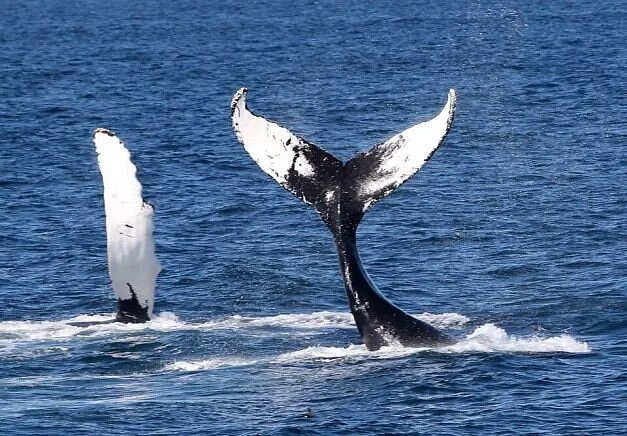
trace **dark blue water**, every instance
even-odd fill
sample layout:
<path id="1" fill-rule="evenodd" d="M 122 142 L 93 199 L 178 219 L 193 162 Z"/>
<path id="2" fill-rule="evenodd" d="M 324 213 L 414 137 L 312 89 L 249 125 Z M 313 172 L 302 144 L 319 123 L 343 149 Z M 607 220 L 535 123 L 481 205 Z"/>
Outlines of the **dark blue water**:
<path id="1" fill-rule="evenodd" d="M 0 430 L 5 434 L 621 434 L 627 430 L 627 299 L 627 93 L 626 11 L 623 2 L 559 1 L 358 2 L 350 1 L 153 2 L 3 1 L 0 23 Z M 441 350 L 391 348 L 367 353 L 350 318 L 332 240 L 316 214 L 262 173 L 237 142 L 229 121 L 229 99 L 240 86 L 248 86 L 250 107 L 345 159 L 440 111 L 450 87 L 459 91 L 457 117 L 447 141 L 421 173 L 369 212 L 360 228 L 360 246 L 367 269 L 386 296 L 403 308 L 424 317 L 459 339 L 459 345 Z M 75 328 L 68 321 L 106 319 L 116 310 L 107 272 L 102 187 L 90 134 L 96 126 L 113 129 L 131 148 L 147 198 L 155 205 L 156 247 L 164 269 L 158 280 L 156 319 L 143 326 L 106 325 Z"/>

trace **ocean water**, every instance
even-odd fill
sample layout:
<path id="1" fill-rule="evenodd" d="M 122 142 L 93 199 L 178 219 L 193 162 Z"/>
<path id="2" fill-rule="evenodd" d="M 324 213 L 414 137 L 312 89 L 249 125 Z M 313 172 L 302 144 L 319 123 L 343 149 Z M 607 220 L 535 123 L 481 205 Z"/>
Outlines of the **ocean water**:
<path id="1" fill-rule="evenodd" d="M 1 434 L 443 434 L 624 434 L 627 430 L 627 151 L 627 12 L 622 1 L 471 1 L 445 2 L 282 1 L 216 2 L 15 0 L 2 2 L 0 25 L 0 430 Z M 390 347 L 369 353 L 362 344 L 349 312 L 330 234 L 315 213 L 261 172 L 238 143 L 230 127 L 229 104 L 234 91 L 247 85 L 251 108 L 345 159 L 440 111 L 450 87 L 458 91 L 457 117 L 446 142 L 417 176 L 368 212 L 358 232 L 364 264 L 382 292 L 399 306 L 449 332 L 459 343 L 442 349 Z M 113 129 L 130 147 L 148 200 L 155 206 L 155 242 L 163 270 L 158 280 L 154 320 L 144 325 L 109 324 L 78 327 L 69 323 L 110 319 L 116 308 L 107 273 L 102 184 L 90 135 L 97 126 Z"/>

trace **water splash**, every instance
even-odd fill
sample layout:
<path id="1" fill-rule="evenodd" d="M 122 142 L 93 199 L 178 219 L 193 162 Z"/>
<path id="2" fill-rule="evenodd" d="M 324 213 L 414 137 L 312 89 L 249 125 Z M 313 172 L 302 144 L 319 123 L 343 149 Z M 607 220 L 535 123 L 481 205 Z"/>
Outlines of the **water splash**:
<path id="1" fill-rule="evenodd" d="M 478 328 L 463 340 L 451 346 L 444 348 L 443 350 L 456 353 L 463 352 L 508 352 L 551 353 L 561 352 L 568 353 L 588 353 L 592 350 L 586 342 L 580 342 L 568 335 L 564 334 L 554 337 L 544 338 L 536 336 L 529 338 L 519 338 L 508 334 L 504 329 L 500 328 L 493 324 L 489 323 Z"/>
<path id="2" fill-rule="evenodd" d="M 30 352 L 61 352 L 68 349 L 54 345 L 62 341 L 108 337 L 117 337 L 144 331 L 149 332 L 232 330 L 234 335 L 239 330 L 259 329 L 280 327 L 285 329 L 314 331 L 318 330 L 355 328 L 351 313 L 333 312 L 316 312 L 308 314 L 286 314 L 263 317 L 250 317 L 235 315 L 220 319 L 197 323 L 191 323 L 180 320 L 174 313 L 163 312 L 147 323 L 141 324 L 108 323 L 115 314 L 82 315 L 62 321 L 0 321 L 0 355 Z M 446 354 L 456 354 L 473 352 L 490 353 L 588 353 L 592 350 L 586 342 L 581 342 L 566 334 L 550 337 L 517 337 L 509 334 L 503 329 L 493 324 L 484 324 L 453 345 L 439 348 L 409 348 L 394 344 L 373 352 L 367 350 L 364 345 L 350 345 L 346 347 L 314 346 L 273 356 L 255 359 L 244 356 L 223 356 L 197 360 L 178 360 L 165 366 L 164 371 L 199 371 L 261 363 L 282 364 L 310 361 L 364 360 L 398 358 L 427 351 Z M 424 313 L 418 317 L 441 328 L 459 328 L 471 320 L 467 317 L 456 313 L 432 314 Z M 40 342 L 34 349 L 32 342 Z"/>
<path id="3" fill-rule="evenodd" d="M 312 330 L 329 328 L 342 329 L 351 329 L 355 327 L 351 313 L 322 311 L 310 313 L 282 314 L 273 316 L 257 317 L 234 315 L 214 320 L 196 323 L 183 321 L 175 313 L 163 312 L 155 316 L 151 321 L 141 324 L 127 324 L 112 322 L 116 314 L 80 315 L 66 320 L 52 321 L 0 321 L 0 344 L 16 341 L 51 340 L 63 340 L 74 337 L 94 337 L 139 332 L 148 330 L 164 332 L 194 330 L 238 329 L 275 327 Z M 463 315 L 452 313 L 435 314 L 425 313 L 416 317 L 442 328 L 458 328 L 470 320 Z"/>
<path id="4" fill-rule="evenodd" d="M 370 351 L 362 344 L 358 345 L 354 344 L 344 347 L 313 346 L 263 359 L 247 359 L 239 357 L 214 358 L 205 360 L 187 361 L 179 361 L 164 368 L 165 371 L 200 371 L 228 367 L 250 365 L 261 363 L 276 364 L 294 364 L 311 361 L 326 363 L 333 362 L 356 361 L 379 359 L 395 359 L 426 352 L 446 354 L 463 354 L 471 352 L 488 353 L 569 353 L 576 354 L 592 352 L 587 342 L 581 342 L 568 335 L 544 338 L 539 337 L 521 338 L 510 335 L 503 329 L 491 324 L 486 324 L 479 327 L 454 345 L 445 347 L 423 347 L 411 348 L 396 344 L 384 347 L 376 351 Z"/>

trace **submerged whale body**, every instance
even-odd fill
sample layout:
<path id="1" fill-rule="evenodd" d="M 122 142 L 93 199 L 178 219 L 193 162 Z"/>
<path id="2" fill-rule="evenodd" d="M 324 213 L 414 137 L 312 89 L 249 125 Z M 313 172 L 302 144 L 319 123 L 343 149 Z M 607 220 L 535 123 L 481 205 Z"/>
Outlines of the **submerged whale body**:
<path id="1" fill-rule="evenodd" d="M 411 316 L 387 300 L 377 289 L 365 271 L 357 249 L 356 230 L 366 210 L 376 202 L 389 194 L 412 176 L 427 162 L 443 141 L 451 126 L 454 116 L 456 97 L 454 89 L 449 91 L 447 104 L 435 118 L 413 126 L 344 163 L 312 143 L 295 135 L 285 128 L 251 112 L 246 105 L 247 88 L 242 88 L 234 95 L 231 105 L 232 124 L 238 139 L 260 168 L 297 197 L 315 208 L 333 235 L 338 254 L 341 271 L 352 313 L 361 337 L 369 350 L 376 350 L 393 342 L 399 342 L 405 346 L 433 346 L 453 343 L 451 338 L 436 328 Z"/>
<path id="2" fill-rule="evenodd" d="M 120 139 L 109 130 L 100 128 L 95 130 L 93 139 L 98 157 L 98 162 L 103 181 L 107 240 L 108 271 L 117 300 L 117 321 L 128 323 L 142 323 L 150 320 L 153 311 L 156 279 L 161 269 L 160 265 L 156 257 L 153 239 L 153 207 L 142 198 L 142 187 L 136 176 L 136 166 L 132 163 L 130 153 Z"/>

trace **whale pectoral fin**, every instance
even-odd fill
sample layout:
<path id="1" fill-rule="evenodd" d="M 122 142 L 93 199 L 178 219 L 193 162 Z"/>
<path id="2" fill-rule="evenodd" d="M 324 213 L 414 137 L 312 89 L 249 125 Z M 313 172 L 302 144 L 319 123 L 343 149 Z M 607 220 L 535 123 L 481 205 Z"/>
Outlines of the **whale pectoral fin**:
<path id="1" fill-rule="evenodd" d="M 342 162 L 319 147 L 292 133 L 287 129 L 252 112 L 248 108 L 246 102 L 247 88 L 241 88 L 234 96 L 231 105 L 232 124 L 238 140 L 263 171 L 269 175 L 282 186 L 306 203 L 312 205 L 325 218 L 329 195 L 333 195 L 341 180 Z"/>
<path id="2" fill-rule="evenodd" d="M 144 201 L 142 194 L 142 186 L 136 177 L 136 166 L 132 163 L 130 153 L 123 142 L 112 132 L 105 129 L 97 129 L 94 133 L 94 143 L 98 156 L 98 161 L 103 180 L 107 238 L 107 249 L 109 273 L 114 291 L 118 301 L 118 320 L 126 322 L 146 322 L 153 312 L 156 280 L 161 268 L 155 254 L 153 238 L 153 207 Z"/>
<path id="3" fill-rule="evenodd" d="M 357 155 L 346 163 L 346 188 L 351 191 L 355 201 L 362 206 L 362 213 L 375 202 L 385 197 L 415 174 L 430 158 L 442 143 L 452 124 L 454 116 L 456 101 L 456 93 L 452 88 L 448 95 L 448 101 L 439 114 L 431 120 L 417 124 L 394 136 L 384 142 L 374 146 L 370 151 Z"/>

